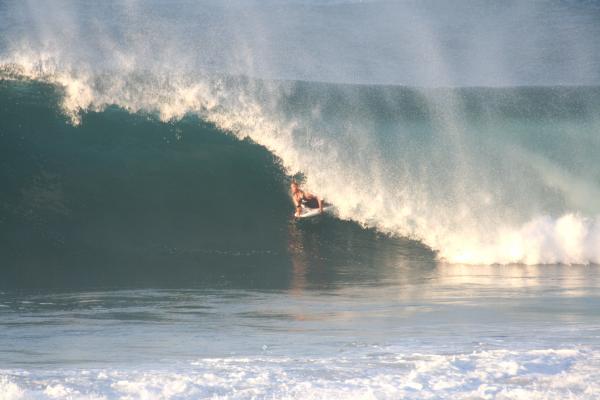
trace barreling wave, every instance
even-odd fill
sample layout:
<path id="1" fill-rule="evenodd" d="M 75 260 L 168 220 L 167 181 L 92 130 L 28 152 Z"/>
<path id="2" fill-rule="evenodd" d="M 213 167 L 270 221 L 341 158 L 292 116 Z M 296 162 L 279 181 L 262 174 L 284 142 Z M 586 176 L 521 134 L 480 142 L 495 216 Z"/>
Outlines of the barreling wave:
<path id="1" fill-rule="evenodd" d="M 522 263 L 529 264 L 552 263 L 579 264 L 600 263 L 600 165 L 596 162 L 600 144 L 600 87 L 436 88 L 415 88 L 394 86 L 352 85 L 252 79 L 242 76 L 156 71 L 137 69 L 96 71 L 91 68 L 66 64 L 54 58 L 22 54 L 3 61 L 1 79 L 42 81 L 61 89 L 60 107 L 74 125 L 87 123 L 82 119 L 88 112 L 101 112 L 115 105 L 131 113 L 150 113 L 169 123 L 193 115 L 240 139 L 249 138 L 275 154 L 288 175 L 303 172 L 307 186 L 336 205 L 341 219 L 349 219 L 389 234 L 417 239 L 438 252 L 439 259 L 453 263 Z"/>

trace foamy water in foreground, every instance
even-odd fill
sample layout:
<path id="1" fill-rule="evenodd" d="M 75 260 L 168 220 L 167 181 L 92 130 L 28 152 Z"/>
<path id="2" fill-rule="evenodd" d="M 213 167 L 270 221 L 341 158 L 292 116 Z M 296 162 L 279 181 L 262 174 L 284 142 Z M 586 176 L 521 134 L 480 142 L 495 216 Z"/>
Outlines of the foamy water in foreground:
<path id="1" fill-rule="evenodd" d="M 32 373 L 21 370 L 3 370 L 0 385 L 6 399 L 37 398 L 77 398 L 88 399 L 119 398 L 136 399 L 215 398 L 249 399 L 260 398 L 295 398 L 302 399 L 325 398 L 371 399 L 474 398 L 526 399 L 539 398 L 596 398 L 600 390 L 598 383 L 600 361 L 591 351 L 572 349 L 518 351 L 498 350 L 446 355 L 412 353 L 414 354 L 390 353 L 377 354 L 376 349 L 371 353 L 359 357 L 319 358 L 299 358 L 267 357 L 204 359 L 170 367 L 156 367 L 145 369 L 95 369 L 48 371 Z"/>
<path id="2" fill-rule="evenodd" d="M 389 271 L 385 282 L 350 278 L 357 271 L 345 271 L 330 288 L 315 288 L 321 279 L 297 270 L 288 289 L 259 291 L 248 289 L 130 290 L 52 294 L 18 294 L 5 292 L 1 296 L 0 385 L 1 399 L 42 399 L 65 398 L 81 399 L 294 398 L 425 398 L 588 399 L 600 396 L 600 318 L 598 314 L 600 277 L 595 267 L 464 267 L 439 265 L 432 269 L 417 266 Z"/>

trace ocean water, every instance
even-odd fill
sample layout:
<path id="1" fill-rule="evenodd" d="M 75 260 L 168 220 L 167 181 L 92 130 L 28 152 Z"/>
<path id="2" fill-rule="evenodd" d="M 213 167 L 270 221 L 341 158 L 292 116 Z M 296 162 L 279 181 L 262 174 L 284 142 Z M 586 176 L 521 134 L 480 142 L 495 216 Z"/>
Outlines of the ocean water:
<path id="1" fill-rule="evenodd" d="M 56 398 L 132 398 L 154 399 L 187 398 L 480 398 L 522 399 L 537 398 L 594 398 L 598 397 L 599 335 L 598 291 L 600 278 L 595 267 L 521 266 L 501 267 L 438 265 L 427 260 L 403 259 L 406 249 L 402 248 L 394 264 L 385 264 L 386 274 L 375 273 L 369 264 L 340 265 L 330 260 L 317 265 L 297 260 L 289 280 L 272 289 L 251 289 L 249 283 L 235 288 L 144 289 L 56 291 L 3 291 L 0 296 L 2 366 L 0 384 L 3 399 Z M 275 284 L 268 275 L 263 280 Z"/>
<path id="2" fill-rule="evenodd" d="M 600 9 L 595 1 L 482 3 L 343 1 L 139 1 L 115 2 L 0 0 L 0 400 L 17 399 L 376 398 L 599 399 L 600 343 L 600 162 Z M 337 207 L 336 215 L 295 222 L 287 187 L 294 177 Z"/>

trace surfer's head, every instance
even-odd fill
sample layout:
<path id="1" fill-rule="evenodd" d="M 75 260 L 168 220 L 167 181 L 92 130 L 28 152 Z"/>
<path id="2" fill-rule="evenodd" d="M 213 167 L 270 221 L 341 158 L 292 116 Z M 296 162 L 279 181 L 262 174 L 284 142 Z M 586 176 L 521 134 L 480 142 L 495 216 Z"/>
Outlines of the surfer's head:
<path id="1" fill-rule="evenodd" d="M 299 189 L 298 185 L 296 181 L 292 181 L 290 185 L 290 189 L 292 193 L 296 193 Z"/>

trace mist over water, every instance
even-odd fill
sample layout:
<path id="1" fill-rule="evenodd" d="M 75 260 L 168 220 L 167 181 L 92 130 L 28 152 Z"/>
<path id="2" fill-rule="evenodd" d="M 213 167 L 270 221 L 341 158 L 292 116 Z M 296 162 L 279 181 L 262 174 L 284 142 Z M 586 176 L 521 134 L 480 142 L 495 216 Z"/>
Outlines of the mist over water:
<path id="1" fill-rule="evenodd" d="M 43 80 L 62 89 L 61 108 L 76 126 L 87 113 L 115 105 L 131 112 L 156 113 L 162 121 L 173 121 L 191 113 L 240 138 L 248 137 L 277 156 L 288 173 L 304 172 L 310 189 L 319 192 L 338 207 L 340 217 L 389 233 L 419 240 L 439 253 L 439 258 L 452 262 L 481 263 L 600 263 L 600 167 L 598 163 L 600 116 L 600 43 L 600 8 L 593 2 L 419 2 L 105 2 L 91 5 L 86 2 L 5 1 L 1 6 L 0 60 L 3 78 Z"/>
<path id="2" fill-rule="evenodd" d="M 2 45 L 13 50 L 12 56 L 28 49 L 37 56 L 45 52 L 64 67 L 91 67 L 96 71 L 106 69 L 128 70 L 199 71 L 249 75 L 269 79 L 293 79 L 347 83 L 376 83 L 426 87 L 453 86 L 596 85 L 599 79 L 600 46 L 596 39 L 599 33 L 600 5 L 589 1 L 509 2 L 435 1 L 189 1 L 109 1 L 96 4 L 76 0 L 52 2 L 7 0 L 1 5 L 4 18 Z"/>

